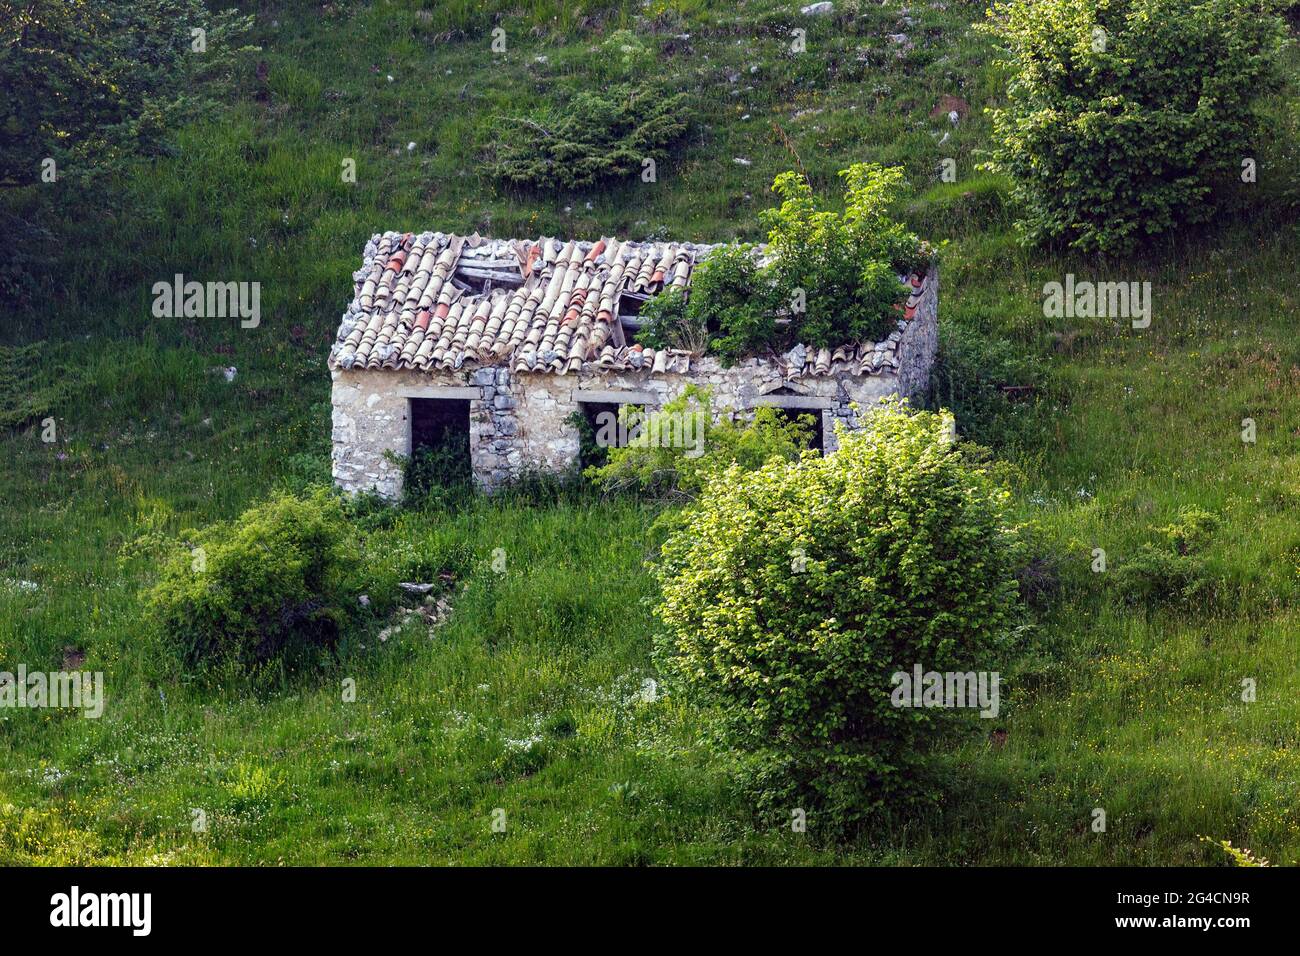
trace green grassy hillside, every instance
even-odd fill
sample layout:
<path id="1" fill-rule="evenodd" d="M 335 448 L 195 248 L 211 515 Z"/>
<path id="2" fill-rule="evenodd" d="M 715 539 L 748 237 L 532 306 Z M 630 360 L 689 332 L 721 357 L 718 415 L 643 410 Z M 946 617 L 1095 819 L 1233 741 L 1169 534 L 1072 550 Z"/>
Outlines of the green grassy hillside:
<path id="1" fill-rule="evenodd" d="M 0 668 L 59 669 L 68 658 L 107 675 L 109 704 L 99 721 L 59 711 L 0 710 L 0 862 L 345 863 L 597 863 L 1174 864 L 1226 862 L 1198 836 L 1229 840 L 1277 863 L 1300 862 L 1300 321 L 1300 238 L 1291 176 L 1298 159 L 1295 49 L 1261 154 L 1261 183 L 1238 192 L 1216 224 L 1119 263 L 1025 250 L 1016 243 L 1005 185 L 975 168 L 990 133 L 981 111 L 1001 94 L 988 39 L 970 30 L 984 4 L 836 3 L 832 17 L 801 17 L 796 3 L 349 2 L 256 4 L 263 71 L 246 76 L 237 101 L 184 129 L 175 153 L 123 178 L 121 213 L 66 223 L 58 296 L 4 317 L 0 347 Z M 159 568 L 138 541 L 235 515 L 277 487 L 298 488 L 329 473 L 328 349 L 366 238 L 383 229 L 707 240 L 756 239 L 774 174 L 798 167 L 830 193 L 838 170 L 858 160 L 904 165 L 914 193 L 906 217 L 942 251 L 940 391 L 967 437 L 992 446 L 1014 484 L 1018 516 L 1040 524 L 1046 597 L 1024 659 L 1008 669 L 1002 716 L 941 755 L 948 790 L 938 810 L 900 818 L 846 845 L 757 825 L 703 745 L 701 718 L 686 702 L 649 693 L 654 507 L 581 495 L 550 502 L 499 501 L 381 516 L 359 528 L 368 559 L 398 575 L 406 557 L 467 548 L 474 567 L 457 582 L 449 618 L 434 630 L 416 616 L 380 641 L 381 619 L 331 668 L 271 692 L 192 685 L 144 625 L 140 596 Z M 556 195 L 507 192 L 484 171 L 493 120 L 558 108 L 576 93 L 651 76 L 691 95 L 691 129 L 654 181 Z M 1043 317 L 1041 286 L 1066 274 L 1154 283 L 1151 328 Z M 262 282 L 262 323 L 152 318 L 150 286 L 179 272 L 190 278 Z M 1169 581 L 1135 562 L 1191 506 L 1216 515 L 1193 601 L 1176 602 Z M 928 114 L 946 94 L 971 105 L 958 125 Z M 792 28 L 807 29 L 808 54 L 790 52 Z M 958 182 L 937 181 L 942 159 L 957 160 Z M 1241 679 L 1257 681 L 1258 700 L 1242 703 Z M 57 442 L 41 441 L 44 417 L 56 418 Z M 1090 830 L 1095 807 L 1107 811 L 1107 832 Z M 1108 571 L 1092 573 L 1095 548 L 1106 550 Z M 498 547 L 509 557 L 504 575 L 489 566 Z M 357 702 L 342 702 L 344 679 L 356 680 Z M 1255 420 L 1256 442 L 1242 442 L 1242 419 Z M 343 160 L 356 160 L 357 182 L 340 178 Z M 490 49 L 499 13 L 506 52 Z"/>

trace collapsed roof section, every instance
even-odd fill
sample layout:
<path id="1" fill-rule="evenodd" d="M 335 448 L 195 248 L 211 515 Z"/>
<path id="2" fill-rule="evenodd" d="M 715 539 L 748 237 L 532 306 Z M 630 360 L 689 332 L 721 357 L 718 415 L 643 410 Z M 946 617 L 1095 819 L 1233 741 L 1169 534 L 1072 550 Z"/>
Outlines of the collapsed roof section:
<path id="1" fill-rule="evenodd" d="M 534 240 L 493 240 L 440 233 L 389 233 L 374 236 L 366 245 L 363 267 L 354 274 L 354 297 L 343 317 L 328 363 L 334 369 L 451 370 L 477 366 L 509 366 L 516 371 L 563 374 L 586 370 L 612 371 L 645 370 L 655 374 L 688 372 L 697 355 L 677 349 L 655 350 L 632 342 L 628 334 L 637 327 L 636 313 L 645 300 L 672 288 L 688 290 L 693 269 L 716 246 L 675 242 L 563 241 L 545 237 Z M 922 276 L 907 277 L 910 294 L 897 330 L 885 340 L 817 350 L 799 346 L 771 360 L 783 365 L 787 377 L 845 373 L 871 375 L 898 368 L 897 345 L 924 289 Z"/>

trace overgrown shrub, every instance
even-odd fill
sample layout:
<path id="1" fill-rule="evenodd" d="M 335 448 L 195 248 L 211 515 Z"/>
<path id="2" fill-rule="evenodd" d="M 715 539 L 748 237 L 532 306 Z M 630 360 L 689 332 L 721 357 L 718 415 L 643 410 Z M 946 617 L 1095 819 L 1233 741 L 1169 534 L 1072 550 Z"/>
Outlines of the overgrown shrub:
<path id="1" fill-rule="evenodd" d="M 809 444 L 811 425 L 807 420 L 787 420 L 773 407 L 758 407 L 752 421 L 738 423 L 726 418 L 715 422 L 711 396 L 706 389 L 690 386 L 677 398 L 655 411 L 637 412 L 625 408 L 620 421 L 631 437 L 629 444 L 609 449 L 607 464 L 586 470 L 596 487 L 609 492 L 635 491 L 646 496 L 670 499 L 690 499 L 697 495 L 711 476 L 732 465 L 750 472 L 772 460 L 795 461 Z"/>
<path id="2" fill-rule="evenodd" d="M 759 268 L 754 246 L 742 244 L 716 248 L 694 270 L 689 298 L 675 289 L 649 300 L 642 309 L 645 323 L 637 340 L 654 348 L 681 348 L 695 352 L 709 351 L 730 365 L 745 356 L 770 347 L 776 343 L 776 316 L 780 301 L 770 275 Z"/>
<path id="3" fill-rule="evenodd" d="M 1196 555 L 1180 554 L 1152 544 L 1143 544 L 1135 554 L 1119 564 L 1115 571 L 1113 581 L 1116 592 L 1124 603 L 1130 606 L 1156 609 L 1164 607 L 1188 609 L 1202 605 L 1213 597 L 1215 584 L 1208 574 L 1204 559 Z"/>
<path id="4" fill-rule="evenodd" d="M 1185 506 L 1179 509 L 1177 520 L 1156 530 L 1165 538 L 1171 548 L 1179 554 L 1186 554 L 1200 551 L 1208 544 L 1213 533 L 1220 526 L 1217 515 L 1196 506 Z"/>
<path id="5" fill-rule="evenodd" d="M 803 176 L 789 172 L 777 177 L 772 188 L 784 199 L 779 207 L 765 211 L 769 261 L 761 266 L 753 246 L 737 245 L 715 249 L 697 266 L 688 297 L 671 292 L 651 300 L 642 309 L 647 321 L 639 340 L 648 345 L 702 351 L 704 346 L 728 364 L 771 349 L 783 350 L 799 343 L 815 348 L 882 338 L 894 329 L 906 291 L 898 275 L 927 268 L 934 250 L 888 215 L 903 188 L 902 170 L 858 163 L 840 173 L 846 184 L 844 213 L 823 209 Z"/>
<path id="6" fill-rule="evenodd" d="M 640 175 L 647 157 L 658 163 L 667 161 L 670 146 L 687 131 L 689 111 L 685 94 L 671 94 L 652 84 L 640 85 L 619 84 L 600 91 L 580 91 L 566 103 L 530 116 L 509 115 L 498 118 L 491 126 L 490 169 L 494 176 L 510 184 L 537 190 L 574 190 L 617 178 Z"/>
<path id="7" fill-rule="evenodd" d="M 205 672 L 263 670 L 268 664 L 283 663 L 287 669 L 335 646 L 354 603 L 345 584 L 359 557 L 339 499 L 320 488 L 304 498 L 279 495 L 244 512 L 235 522 L 216 524 L 187 536 L 190 547 L 176 550 L 146 598 L 147 612 L 190 667 Z"/>
<path id="8" fill-rule="evenodd" d="M 1254 0 L 1037 0 L 1033 3 L 997 2 L 986 26 L 1005 47 L 1004 65 L 1011 71 L 1006 107 L 992 110 L 995 135 L 991 168 L 1010 174 L 1025 215 L 1021 223 L 1028 241 L 1061 240 L 1079 249 L 1124 255 L 1139 241 L 1183 223 L 1207 220 L 1212 213 L 1212 189 L 1236 181 L 1244 157 L 1251 156 L 1258 124 L 1252 111 L 1256 100 L 1274 84 L 1274 62 L 1286 31 L 1273 2 Z"/>
<path id="9" fill-rule="evenodd" d="M 1166 607 L 1184 610 L 1203 609 L 1218 599 L 1222 584 L 1211 572 L 1202 554 L 1219 522 L 1216 515 L 1194 506 L 1180 508 L 1178 519 L 1169 525 L 1155 529 L 1165 541 L 1143 544 L 1135 554 L 1117 566 L 1113 580 L 1117 594 L 1125 604 L 1155 609 Z"/>
<path id="10" fill-rule="evenodd" d="M 642 324 L 635 338 L 640 344 L 656 349 L 680 349 L 700 356 L 710 350 L 710 335 L 708 325 L 701 317 L 698 308 L 693 314 L 685 292 L 675 287 L 645 301 L 639 316 Z M 703 274 L 708 267 L 707 259 L 696 270 L 697 277 Z"/>
<path id="11" fill-rule="evenodd" d="M 948 414 L 911 413 L 894 403 L 873 411 L 870 430 L 843 434 L 837 455 L 771 462 L 752 473 L 734 465 L 709 483 L 683 525 L 667 539 L 656 572 L 663 594 L 656 613 L 666 629 L 657 641 L 656 656 L 667 678 L 717 713 L 720 749 L 740 755 L 742 777 L 762 810 L 786 820 L 793 807 L 822 811 L 826 830 L 855 823 L 885 806 L 935 796 L 922 777 L 927 749 L 953 712 L 891 706 L 892 674 L 919 664 L 929 672 L 995 671 L 1017 610 L 1015 575 L 1018 545 L 1006 528 L 1007 494 L 952 446 Z"/>
<path id="12" fill-rule="evenodd" d="M 917 237 L 889 215 L 890 206 L 899 199 L 905 184 L 901 168 L 859 163 L 839 172 L 846 185 L 843 214 L 821 208 L 804 176 L 789 171 L 777 177 L 772 188 L 783 200 L 779 207 L 764 211 L 761 218 L 768 229 L 768 251 L 776 256 L 770 270 L 779 296 L 790 311 L 792 339 L 817 348 L 864 340 L 878 340 L 893 330 L 905 292 L 897 276 L 928 264 L 928 257 Z"/>

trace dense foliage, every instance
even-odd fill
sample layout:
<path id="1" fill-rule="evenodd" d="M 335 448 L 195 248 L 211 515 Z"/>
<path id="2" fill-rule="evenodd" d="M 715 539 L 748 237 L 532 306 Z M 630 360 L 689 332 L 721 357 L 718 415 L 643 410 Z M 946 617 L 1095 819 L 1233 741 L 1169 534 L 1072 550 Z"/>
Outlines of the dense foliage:
<path id="1" fill-rule="evenodd" d="M 289 665 L 335 647 L 352 604 L 345 597 L 347 577 L 358 564 L 358 553 L 341 502 L 322 488 L 304 497 L 277 496 L 244 512 L 234 523 L 218 523 L 189 536 L 189 547 L 174 554 L 147 598 L 148 611 L 167 639 L 180 651 L 189 667 L 203 671 L 256 671 L 273 662 Z"/>
<path id="2" fill-rule="evenodd" d="M 1132 556 L 1120 563 L 1115 572 L 1114 583 L 1117 594 L 1126 605 L 1151 609 L 1209 610 L 1221 598 L 1225 583 L 1216 579 L 1211 572 L 1204 553 L 1219 522 L 1214 514 L 1194 506 L 1186 506 L 1180 509 L 1177 521 L 1156 530 L 1159 540 L 1142 544 Z"/>
<path id="3" fill-rule="evenodd" d="M 752 421 L 737 422 L 725 417 L 716 422 L 709 391 L 690 385 L 682 395 L 650 413 L 626 408 L 621 421 L 632 438 L 625 446 L 607 448 L 607 463 L 586 470 L 596 487 L 613 492 L 632 490 L 654 497 L 685 500 L 697 496 L 710 478 L 733 464 L 746 472 L 754 470 L 772 460 L 795 461 L 809 445 L 812 417 L 789 420 L 772 407 L 756 408 Z"/>
<path id="4" fill-rule="evenodd" d="M 561 107 L 551 108 L 536 116 L 502 116 L 491 126 L 490 167 L 494 176 L 512 185 L 537 190 L 574 190 L 606 181 L 643 174 L 645 160 L 661 163 L 668 158 L 670 146 L 686 132 L 688 113 L 685 94 L 670 94 L 655 85 L 618 84 L 601 91 L 580 91 Z"/>
<path id="5" fill-rule="evenodd" d="M 772 188 L 783 200 L 780 206 L 762 213 L 762 221 L 768 229 L 768 251 L 776 256 L 770 270 L 779 299 L 787 305 L 791 320 L 789 336 L 811 347 L 824 347 L 865 340 L 878 340 L 892 331 L 904 293 L 897 276 L 928 265 L 928 252 L 914 235 L 888 215 L 891 206 L 900 198 L 905 184 L 901 168 L 859 163 L 839 172 L 845 184 L 843 213 L 821 208 L 805 178 L 790 171 L 777 177 Z"/>
<path id="6" fill-rule="evenodd" d="M 701 353 L 707 351 L 730 363 L 773 346 L 778 340 L 776 319 L 780 300 L 769 274 L 758 265 L 755 247 L 742 243 L 715 249 L 694 269 L 689 297 L 674 289 L 649 300 L 642 308 L 644 325 L 638 338 L 642 343 L 657 348 L 678 348 Z"/>
<path id="7" fill-rule="evenodd" d="M 663 591 L 657 614 L 666 628 L 658 649 L 664 668 L 688 693 L 717 708 L 723 749 L 741 754 L 743 775 L 761 807 L 788 821 L 792 808 L 819 809 L 828 828 L 852 823 L 894 801 L 925 796 L 918 774 L 938 729 L 952 712 L 891 706 L 891 674 L 921 664 L 926 671 L 998 671 L 1002 665 L 998 650 L 1015 614 L 1014 541 L 1004 529 L 1007 493 L 965 461 L 950 439 L 950 415 L 910 414 L 895 404 L 873 412 L 870 431 L 843 434 L 837 455 L 771 462 L 752 473 L 735 465 L 709 483 L 686 523 L 667 540 L 657 572 Z"/>
<path id="8" fill-rule="evenodd" d="M 991 11 L 988 27 L 1005 47 L 1005 64 L 1011 72 L 1006 106 L 992 111 L 995 129 L 992 168 L 1009 173 L 1024 211 L 1023 228 L 1030 241 L 1060 240 L 1084 250 L 1123 254 L 1140 241 L 1185 222 L 1203 221 L 1213 213 L 1212 191 L 1238 180 L 1244 158 L 1253 157 L 1258 125 L 1252 106 L 1273 85 L 1275 57 L 1286 31 L 1273 3 L 1247 0 L 1045 0 L 1032 3 L 997 2 Z"/>
<path id="9" fill-rule="evenodd" d="M 777 177 L 772 189 L 783 198 L 782 204 L 761 214 L 768 231 L 767 263 L 761 265 L 754 247 L 741 245 L 714 249 L 695 270 L 688 298 L 671 293 L 648 302 L 642 311 L 647 321 L 640 340 L 655 347 L 697 348 L 702 341 L 725 362 L 732 363 L 747 355 L 802 344 L 816 348 L 882 338 L 893 330 L 905 292 L 898 275 L 927 268 L 933 250 L 888 214 L 905 186 L 901 169 L 858 163 L 839 173 L 846 183 L 843 213 L 822 208 L 805 178 L 790 171 Z"/>

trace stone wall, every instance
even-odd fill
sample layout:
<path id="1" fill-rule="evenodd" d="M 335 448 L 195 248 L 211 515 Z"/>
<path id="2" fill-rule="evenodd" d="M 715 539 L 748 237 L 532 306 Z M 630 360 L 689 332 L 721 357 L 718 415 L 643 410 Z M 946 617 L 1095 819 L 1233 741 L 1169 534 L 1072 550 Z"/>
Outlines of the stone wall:
<path id="1" fill-rule="evenodd" d="M 835 422 L 858 428 L 854 403 L 865 408 L 892 394 L 919 400 L 928 392 L 930 372 L 937 346 L 937 269 L 930 277 L 915 316 L 898 330 L 897 363 L 870 375 L 842 374 L 785 379 L 778 365 L 755 358 L 729 369 L 708 356 L 692 362 L 690 373 L 612 372 L 584 371 L 568 375 L 516 371 L 503 367 L 451 371 L 333 370 L 333 476 L 339 487 L 351 492 L 374 490 L 389 498 L 401 492 L 401 465 L 393 457 L 410 455 L 410 398 L 469 398 L 471 463 L 477 482 L 488 491 L 528 469 L 559 471 L 575 466 L 579 453 L 578 431 L 568 420 L 582 401 L 661 405 L 679 395 L 691 383 L 711 388 L 715 412 L 749 416 L 758 404 L 774 404 L 822 415 L 825 450 L 835 450 Z"/>
<path id="2" fill-rule="evenodd" d="M 940 279 L 936 264 L 930 271 L 914 317 L 903 329 L 898 352 L 899 363 L 900 395 L 918 405 L 929 396 L 932 371 L 938 348 L 938 327 L 937 316 Z"/>
<path id="3" fill-rule="evenodd" d="M 711 387 L 715 412 L 746 417 L 760 404 L 782 405 L 821 416 L 827 451 L 835 448 L 834 425 L 838 420 L 853 428 L 858 424 L 852 405 L 868 406 L 900 390 L 898 375 L 819 377 L 785 381 L 776 370 L 757 363 L 725 369 L 714 360 L 704 359 L 687 374 L 653 375 L 647 372 L 568 375 L 516 373 L 504 368 L 483 368 L 462 373 L 373 370 L 333 371 L 333 477 L 342 489 L 354 492 L 372 489 L 389 498 L 401 495 L 401 466 L 393 457 L 410 455 L 410 398 L 470 398 L 471 467 L 480 485 L 489 490 L 528 469 L 559 471 L 575 466 L 579 453 L 579 435 L 569 418 L 582 401 L 661 405 L 675 398 L 691 383 Z"/>

